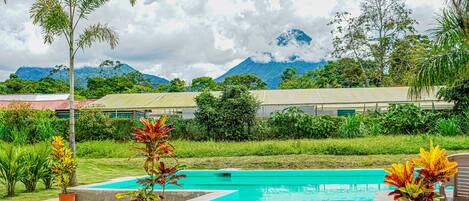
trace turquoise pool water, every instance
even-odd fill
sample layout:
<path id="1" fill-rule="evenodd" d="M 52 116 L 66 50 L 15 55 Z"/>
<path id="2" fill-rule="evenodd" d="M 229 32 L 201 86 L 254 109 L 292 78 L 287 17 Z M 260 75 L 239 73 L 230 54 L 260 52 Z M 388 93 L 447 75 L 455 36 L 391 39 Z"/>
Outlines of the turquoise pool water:
<path id="1" fill-rule="evenodd" d="M 229 196 L 216 200 L 219 201 L 287 201 L 291 200 L 296 201 L 308 201 L 312 200 L 325 201 L 372 201 L 377 191 L 390 189 L 390 187 L 384 184 L 384 178 L 385 172 L 382 170 L 232 170 L 197 170 L 195 171 L 183 171 L 187 178 L 180 180 L 185 189 L 198 190 L 238 190 L 238 192 Z M 101 185 L 93 186 L 89 188 L 135 189 L 139 187 L 135 179 Z M 173 186 L 169 189 L 181 189 Z"/>

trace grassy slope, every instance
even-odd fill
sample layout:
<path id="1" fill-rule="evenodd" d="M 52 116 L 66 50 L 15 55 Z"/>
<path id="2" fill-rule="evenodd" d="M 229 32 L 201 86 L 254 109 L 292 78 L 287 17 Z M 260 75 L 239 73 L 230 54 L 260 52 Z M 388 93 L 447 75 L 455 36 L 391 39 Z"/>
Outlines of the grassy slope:
<path id="1" fill-rule="evenodd" d="M 209 169 L 232 168 L 255 169 L 312 169 L 335 168 L 383 168 L 393 163 L 400 162 L 415 156 L 420 146 L 427 146 L 429 138 L 422 136 L 413 137 L 397 136 L 391 137 L 374 137 L 358 139 L 310 140 L 272 141 L 236 143 L 195 142 L 176 141 L 175 144 L 179 151 L 180 162 L 187 165 L 192 169 Z M 78 173 L 80 184 L 86 184 L 95 183 L 123 176 L 135 176 L 144 174 L 141 165 L 141 159 L 133 159 L 129 161 L 126 157 L 131 156 L 133 152 L 127 149 L 128 143 L 121 144 L 112 142 L 88 142 L 78 144 L 78 149 L 80 155 Z M 18 182 L 17 196 L 13 198 L 2 197 L 5 193 L 4 185 L 0 185 L 0 200 L 30 201 L 43 200 L 58 195 L 58 189 L 44 191 L 42 185 L 39 186 L 40 191 L 35 193 L 24 193 L 24 186 Z M 433 141 L 454 153 L 464 152 L 469 149 L 469 137 L 432 137 Z"/>

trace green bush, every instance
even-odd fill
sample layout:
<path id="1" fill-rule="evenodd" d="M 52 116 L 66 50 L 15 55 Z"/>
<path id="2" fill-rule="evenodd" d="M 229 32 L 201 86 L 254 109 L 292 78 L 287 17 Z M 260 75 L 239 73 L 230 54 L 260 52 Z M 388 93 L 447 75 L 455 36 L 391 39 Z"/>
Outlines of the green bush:
<path id="1" fill-rule="evenodd" d="M 33 143 L 48 140 L 57 132 L 54 128 L 54 123 L 57 119 L 53 111 L 47 110 L 35 110 L 31 109 L 30 105 L 22 103 L 14 103 L 9 105 L 8 109 L 0 111 L 0 140 L 8 142 L 13 142 L 16 144 Z"/>
<path id="2" fill-rule="evenodd" d="M 197 122 L 205 128 L 207 133 L 211 139 L 220 141 L 224 140 L 235 141 L 240 141 L 249 140 L 256 122 L 256 113 L 259 106 L 259 102 L 250 93 L 245 87 L 233 85 L 227 85 L 224 89 L 220 97 L 213 96 L 210 92 L 206 91 L 197 96 L 195 99 L 198 108 L 194 115 Z"/>
<path id="3" fill-rule="evenodd" d="M 301 120 L 303 119 L 306 114 L 300 109 L 296 107 L 290 107 L 285 109 L 273 112 L 270 116 L 268 120 L 269 126 L 273 129 L 271 129 L 275 137 L 279 139 L 299 138 L 303 135 L 302 130 L 300 130 L 301 125 L 299 125 Z"/>
<path id="4" fill-rule="evenodd" d="M 13 146 L 10 146 L 5 144 L 1 144 L 0 151 L 0 182 L 6 185 L 7 192 L 7 196 L 15 196 L 15 188 L 17 183 L 20 179 L 22 175 L 24 170 L 23 165 L 21 162 L 21 153 L 19 149 Z"/>
<path id="5" fill-rule="evenodd" d="M 205 140 L 209 140 L 210 136 L 206 134 L 205 130 L 202 126 L 197 123 L 195 119 L 184 119 L 175 117 L 171 117 L 167 120 L 172 123 L 171 127 L 175 129 L 171 133 L 170 137 L 173 139 L 193 140 L 198 141 Z"/>
<path id="6" fill-rule="evenodd" d="M 268 121 L 274 135 L 276 139 L 291 139 L 312 138 L 316 139 L 333 137 L 338 135 L 339 128 L 342 122 L 342 117 L 333 116 L 329 115 L 325 115 L 317 116 L 305 113 L 301 110 L 295 107 L 291 107 L 280 111 L 273 112 Z"/>
<path id="7" fill-rule="evenodd" d="M 437 122 L 437 127 L 438 133 L 444 136 L 454 136 L 462 133 L 460 128 L 458 119 L 454 117 L 451 117 L 447 119 L 439 119 Z"/>
<path id="8" fill-rule="evenodd" d="M 116 119 L 111 119 L 111 124 L 113 128 L 114 126 L 114 132 L 108 136 L 105 136 L 105 139 L 108 139 L 122 141 L 127 141 L 131 139 L 131 134 L 134 130 L 133 129 L 136 125 L 136 121 L 130 120 L 132 119 L 122 118 L 114 118 Z"/>
<path id="9" fill-rule="evenodd" d="M 368 114 L 362 115 L 363 133 L 366 136 L 373 136 L 382 135 L 384 132 L 384 128 L 383 123 L 380 117 L 381 114 L 379 113 L 371 113 L 373 114 Z"/>
<path id="10" fill-rule="evenodd" d="M 21 145 L 26 143 L 28 139 L 29 132 L 30 132 L 28 128 L 18 128 L 14 127 L 13 129 L 9 131 L 9 141 L 16 145 Z"/>
<path id="11" fill-rule="evenodd" d="M 24 169 L 22 174 L 20 180 L 25 186 L 27 192 L 32 192 L 36 191 L 36 187 L 38 182 L 42 179 L 47 179 L 49 170 L 50 170 L 48 165 L 50 160 L 49 158 L 50 150 L 45 146 L 37 146 L 26 152 L 22 154 L 21 161 L 22 166 Z M 46 186 L 47 188 L 47 183 Z"/>
<path id="12" fill-rule="evenodd" d="M 298 128 L 301 133 L 301 138 L 311 138 L 316 139 L 323 138 L 327 138 L 338 135 L 339 128 L 341 124 L 343 118 L 342 117 L 327 115 L 316 116 L 310 115 L 304 115 L 298 123 Z"/>
<path id="13" fill-rule="evenodd" d="M 458 120 L 461 126 L 462 131 L 466 133 L 469 133 L 469 110 L 466 111 L 462 113 L 462 114 L 458 116 L 459 118 L 459 120 Z"/>
<path id="14" fill-rule="evenodd" d="M 76 141 L 99 140 L 112 139 L 114 136 L 116 130 L 112 123 L 112 122 L 109 116 L 97 110 L 82 110 L 76 122 Z"/>
<path id="15" fill-rule="evenodd" d="M 384 129 L 383 131 L 388 134 L 409 134 L 422 133 L 428 130 L 428 124 L 430 119 L 430 115 L 425 111 L 413 104 L 391 104 L 387 112 L 382 115 L 382 118 Z"/>
<path id="16" fill-rule="evenodd" d="M 345 118 L 342 124 L 339 129 L 339 136 L 337 137 L 346 138 L 350 138 L 363 137 L 364 135 L 362 131 L 362 121 L 360 116 L 358 115 L 350 115 Z"/>

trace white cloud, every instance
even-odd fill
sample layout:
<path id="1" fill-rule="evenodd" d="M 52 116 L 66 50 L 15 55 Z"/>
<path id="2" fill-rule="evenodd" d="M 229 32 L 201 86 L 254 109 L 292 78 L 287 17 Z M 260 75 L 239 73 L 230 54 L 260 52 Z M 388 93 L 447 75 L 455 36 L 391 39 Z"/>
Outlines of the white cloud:
<path id="1" fill-rule="evenodd" d="M 109 24 L 116 29 L 120 37 L 119 45 L 114 51 L 104 44 L 98 44 L 77 55 L 77 65 L 95 65 L 106 59 L 120 60 L 129 64 L 144 72 L 162 76 L 171 79 L 177 77 L 189 80 L 195 77 L 207 75 L 217 77 L 246 58 L 264 52 L 272 52 L 276 59 L 281 60 L 294 52 L 309 60 L 317 60 L 325 56 L 331 48 L 331 39 L 327 22 L 329 18 L 334 12 L 344 10 L 359 13 L 358 0 L 187 0 L 146 0 L 137 2 L 136 7 L 131 7 L 128 1 L 112 1 L 90 16 L 86 24 L 101 22 Z M 9 1 L 7 5 L 0 5 L 0 80 L 5 79 L 21 65 L 37 66 L 51 66 L 67 63 L 66 46 L 63 39 L 56 40 L 54 44 L 48 46 L 44 45 L 38 27 L 32 25 L 28 12 L 33 0 Z M 314 39 L 311 47 L 301 50 L 290 47 L 279 49 L 268 44 L 282 32 L 292 28 L 298 28 L 304 31 Z M 421 22 L 417 28 L 421 31 L 428 29 L 432 21 L 433 12 L 441 7 L 442 0 L 407 0 L 408 5 L 414 10 L 414 17 Z"/>

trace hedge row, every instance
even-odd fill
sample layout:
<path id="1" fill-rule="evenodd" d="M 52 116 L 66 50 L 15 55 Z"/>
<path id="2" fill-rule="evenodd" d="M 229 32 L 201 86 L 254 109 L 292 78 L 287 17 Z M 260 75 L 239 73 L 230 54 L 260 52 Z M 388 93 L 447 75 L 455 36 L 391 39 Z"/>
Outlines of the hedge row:
<path id="1" fill-rule="evenodd" d="M 257 119 L 252 132 L 245 138 L 239 140 L 298 139 L 347 138 L 351 138 L 367 136 L 404 134 L 411 135 L 425 133 L 452 136 L 469 132 L 469 112 L 461 114 L 453 114 L 449 112 L 438 112 L 424 111 L 414 105 L 406 104 L 402 105 L 392 105 L 387 112 L 382 113 L 360 114 L 344 117 L 326 115 L 316 116 L 306 113 L 296 108 L 288 108 L 284 110 L 274 112 L 269 118 Z M 55 117 L 52 111 L 42 110 L 44 111 L 24 109 L 0 111 L 0 140 L 19 144 L 30 143 L 47 140 L 54 135 L 61 135 L 68 138 L 68 119 L 60 119 Z M 139 122 L 126 119 L 113 119 L 98 111 L 82 111 L 76 122 L 76 141 L 108 140 L 127 141 L 131 138 L 132 127 L 138 126 Z M 205 127 L 191 119 L 169 118 L 175 130 L 171 132 L 171 138 L 177 139 L 203 141 L 208 140 L 228 140 L 216 136 L 208 135 Z"/>

